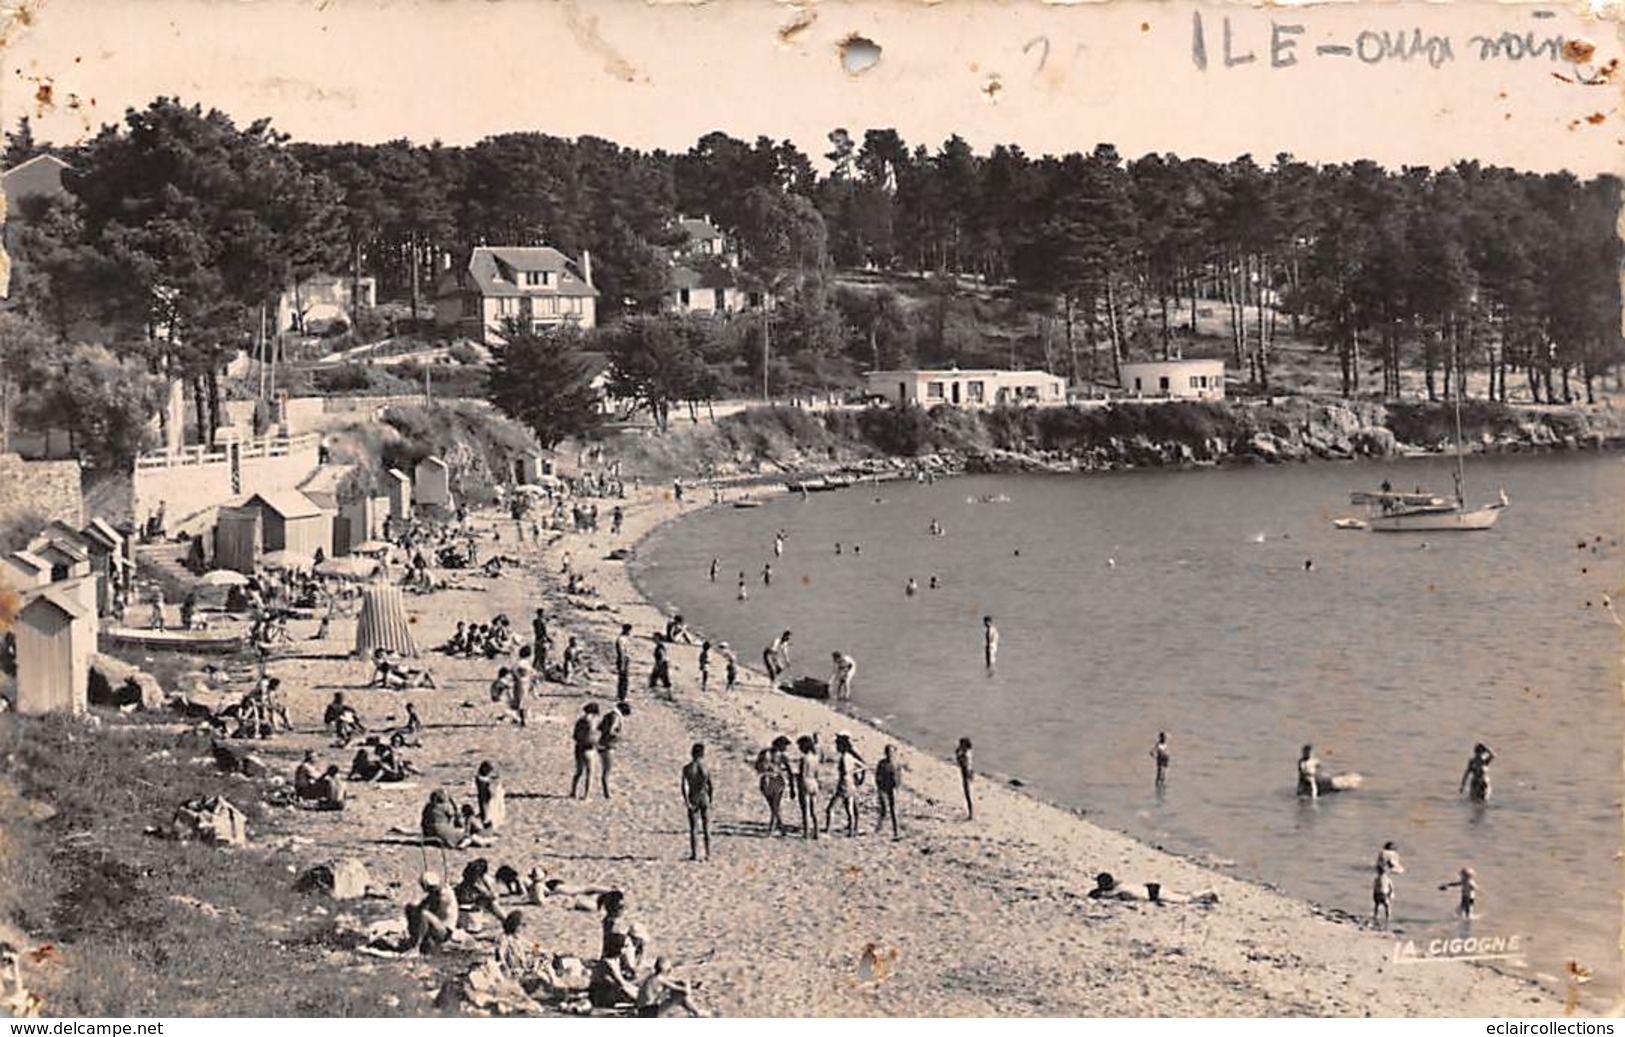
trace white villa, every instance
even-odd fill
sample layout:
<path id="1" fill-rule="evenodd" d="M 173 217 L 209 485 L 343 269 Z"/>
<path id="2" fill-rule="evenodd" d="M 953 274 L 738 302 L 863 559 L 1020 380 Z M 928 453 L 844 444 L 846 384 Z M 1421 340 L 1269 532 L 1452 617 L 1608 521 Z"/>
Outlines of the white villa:
<path id="1" fill-rule="evenodd" d="M 1225 372 L 1223 359 L 1179 359 L 1162 361 L 1128 362 L 1120 364 L 1120 388 L 1133 397 L 1158 399 L 1221 400 L 1225 394 Z"/>
<path id="2" fill-rule="evenodd" d="M 572 323 L 588 330 L 595 326 L 598 290 L 593 286 L 590 255 L 584 251 L 578 264 L 551 247 L 479 247 L 473 249 L 465 269 L 449 271 L 439 282 L 435 304 L 436 323 L 483 343 L 500 342 L 506 320 L 516 320 L 535 329 Z"/>
<path id="3" fill-rule="evenodd" d="M 1067 401 L 1067 380 L 1044 371 L 970 370 L 951 369 L 939 370 L 908 369 L 873 371 L 866 374 L 868 394 L 885 398 L 898 405 L 913 404 L 928 408 L 942 404 L 975 408 L 1008 405 L 1064 405 Z"/>

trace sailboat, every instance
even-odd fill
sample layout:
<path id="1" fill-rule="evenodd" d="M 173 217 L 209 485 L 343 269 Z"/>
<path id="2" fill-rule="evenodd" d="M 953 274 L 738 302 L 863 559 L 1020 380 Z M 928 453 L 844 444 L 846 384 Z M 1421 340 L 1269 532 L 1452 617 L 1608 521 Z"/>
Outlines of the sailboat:
<path id="1" fill-rule="evenodd" d="M 1468 508 L 1465 501 L 1463 440 L 1460 403 L 1462 378 L 1458 377 L 1454 389 L 1455 453 L 1454 500 L 1417 489 L 1414 493 L 1394 492 L 1385 481 L 1381 491 L 1354 491 L 1350 503 L 1369 506 L 1368 528 L 1375 532 L 1393 532 L 1474 531 L 1491 529 L 1510 503 L 1503 489 L 1497 500 L 1474 508 Z M 1455 366 L 1454 349 L 1451 366 Z"/>

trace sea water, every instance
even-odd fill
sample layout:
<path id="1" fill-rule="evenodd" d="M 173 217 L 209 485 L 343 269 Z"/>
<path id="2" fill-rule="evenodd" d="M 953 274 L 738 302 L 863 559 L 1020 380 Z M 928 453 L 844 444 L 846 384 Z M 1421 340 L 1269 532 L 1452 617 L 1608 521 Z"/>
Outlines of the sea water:
<path id="1" fill-rule="evenodd" d="M 1468 465 L 1469 498 L 1490 500 L 1504 487 L 1512 505 L 1491 532 L 1383 534 L 1333 529 L 1352 489 L 1450 487 L 1451 462 L 1440 460 L 1066 476 L 996 476 L 865 486 L 743 510 L 716 507 L 658 531 L 642 548 L 634 573 L 649 596 L 753 663 L 779 630 L 795 631 L 792 673 L 826 678 L 832 649 L 857 658 L 854 706 L 923 751 L 949 758 L 960 735 L 974 738 L 980 768 L 1018 777 L 1035 792 L 1160 847 L 1197 856 L 1325 906 L 1368 915 L 1373 862 L 1384 841 L 1395 841 L 1408 871 L 1398 877 L 1393 928 L 1406 937 L 1517 936 L 1530 972 L 1560 985 L 1569 960 L 1593 970 L 1598 994 L 1617 989 L 1621 883 L 1621 629 L 1602 601 L 1625 595 L 1625 458 L 1605 454 L 1473 459 Z M 1294 796 L 1295 760 L 1310 742 L 1329 773 L 1359 771 L 1364 787 L 1310 804 Z M 1492 802 L 1475 807 L 1457 789 L 1475 742 L 1494 749 Z M 1466 928 L 1453 918 L 1456 892 L 1436 889 L 1470 864 L 1478 874 L 1480 917 Z M 1169 733 L 1172 762 L 1165 791 L 1155 790 L 1151 748 L 1160 730 Z M 1002 635 L 996 671 L 984 669 L 982 616 L 992 615 Z M 747 604 L 735 601 L 739 571 L 751 587 Z M 788 534 L 783 558 L 772 554 L 777 529 Z M 721 559 L 717 583 L 705 577 L 711 558 Z M 775 579 L 764 587 L 759 572 L 771 560 Z M 1080 890 L 1095 869 L 1079 861 Z"/>

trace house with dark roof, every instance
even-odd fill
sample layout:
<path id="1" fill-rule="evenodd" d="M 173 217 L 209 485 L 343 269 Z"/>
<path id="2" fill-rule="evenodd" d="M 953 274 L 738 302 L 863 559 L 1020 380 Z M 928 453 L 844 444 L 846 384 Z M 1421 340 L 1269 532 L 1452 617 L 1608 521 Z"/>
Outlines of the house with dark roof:
<path id="1" fill-rule="evenodd" d="M 23 224 L 36 217 L 47 202 L 63 197 L 67 194 L 62 181 L 63 173 L 72 167 L 67 162 L 51 154 L 41 153 L 7 170 L 0 178 L 6 200 L 6 221 L 4 239 L 8 249 L 17 247 L 17 236 Z"/>
<path id="2" fill-rule="evenodd" d="M 435 323 L 484 344 L 501 341 L 506 322 L 514 319 L 536 330 L 570 324 L 586 329 L 595 328 L 597 291 L 592 282 L 590 253 L 583 251 L 579 264 L 552 247 L 500 247 L 480 246 L 473 249 L 465 267 L 448 271 L 438 282 L 435 301 Z"/>
<path id="3" fill-rule="evenodd" d="M 678 216 L 675 229 L 681 240 L 671 249 L 672 264 L 664 306 L 670 312 L 699 315 L 729 315 L 748 310 L 772 309 L 773 299 L 759 279 L 741 270 L 737 253 L 730 247 L 724 234 L 707 219 Z"/>

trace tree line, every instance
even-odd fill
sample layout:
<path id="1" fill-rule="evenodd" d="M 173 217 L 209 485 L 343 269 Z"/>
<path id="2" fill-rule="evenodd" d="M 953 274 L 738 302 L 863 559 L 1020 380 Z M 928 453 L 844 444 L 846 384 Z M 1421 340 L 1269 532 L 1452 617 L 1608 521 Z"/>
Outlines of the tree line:
<path id="1" fill-rule="evenodd" d="M 1284 337 L 1317 343 L 1337 358 L 1343 394 L 1397 395 L 1403 369 L 1421 368 L 1429 395 L 1449 392 L 1470 371 L 1488 374 L 1489 394 L 1504 400 L 1515 379 L 1537 400 L 1591 399 L 1594 380 L 1621 362 L 1617 178 L 1525 173 L 1463 161 L 1445 169 L 1386 170 L 1370 160 L 1315 166 L 1281 154 L 1265 165 L 1246 155 L 1225 163 L 1158 153 L 1127 161 L 1112 147 L 1036 157 L 1004 144 L 980 155 L 955 135 L 932 150 L 889 129 L 832 130 L 821 166 L 791 141 L 708 134 L 683 153 L 628 148 L 599 138 L 508 132 L 465 147 L 395 141 L 370 145 L 293 143 L 263 119 L 239 126 L 226 114 L 162 97 L 73 149 L 52 149 L 70 163 L 67 199 L 29 211 L 11 246 L 16 272 L 9 317 L 0 332 L 1 403 L 43 394 L 70 343 L 95 342 L 129 372 L 184 379 L 209 425 L 218 425 L 224 364 L 259 333 L 262 308 L 316 271 L 376 278 L 381 292 L 423 317 L 436 280 L 478 244 L 552 245 L 572 256 L 591 250 L 604 341 L 585 341 L 637 370 L 673 371 L 687 393 L 849 383 L 861 369 L 919 363 L 1044 365 L 1077 381 L 1110 382 L 1123 359 L 1176 355 L 1201 332 L 1221 331 L 1234 373 L 1263 392 L 1270 388 L 1276 346 Z M 777 308 L 730 328 L 695 331 L 660 317 L 679 214 L 706 216 L 730 237 L 746 270 L 774 292 Z M 7 165 L 41 150 L 24 121 L 8 138 Z"/>

